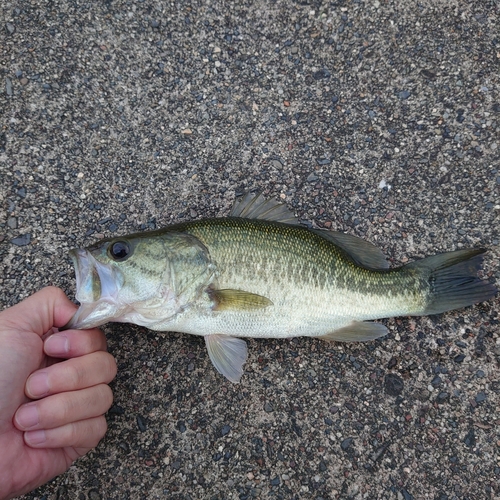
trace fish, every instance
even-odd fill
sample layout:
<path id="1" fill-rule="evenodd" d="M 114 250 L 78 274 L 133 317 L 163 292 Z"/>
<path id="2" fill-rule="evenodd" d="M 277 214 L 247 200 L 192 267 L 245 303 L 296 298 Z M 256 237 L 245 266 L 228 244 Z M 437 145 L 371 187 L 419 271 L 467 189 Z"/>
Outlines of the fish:
<path id="1" fill-rule="evenodd" d="M 489 300 L 497 294 L 496 286 L 478 276 L 486 248 L 463 249 L 432 256 L 390 269 L 386 257 L 375 245 L 351 234 L 305 227 L 284 204 L 257 194 L 248 193 L 237 200 L 227 217 L 202 219 L 179 223 L 157 230 L 103 239 L 88 248 L 71 250 L 70 254 L 75 268 L 78 310 L 63 329 L 88 329 L 110 322 L 128 322 L 162 332 L 171 331 L 203 336 L 211 360 L 218 372 L 234 383 L 240 382 L 248 355 L 245 338 L 273 338 L 310 337 L 331 341 L 357 342 L 374 340 L 388 334 L 388 328 L 375 320 L 392 317 L 432 315 Z"/>

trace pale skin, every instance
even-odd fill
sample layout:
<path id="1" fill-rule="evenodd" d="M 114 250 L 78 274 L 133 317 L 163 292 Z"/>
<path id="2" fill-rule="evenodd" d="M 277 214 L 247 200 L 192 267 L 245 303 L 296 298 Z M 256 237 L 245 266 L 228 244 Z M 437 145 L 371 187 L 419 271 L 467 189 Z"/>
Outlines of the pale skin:
<path id="1" fill-rule="evenodd" d="M 108 384 L 116 374 L 116 361 L 106 350 L 106 339 L 100 329 L 70 330 L 53 334 L 53 329 L 65 325 L 77 309 L 59 288 L 49 287 L 36 293 L 19 304 L 0 312 L 0 451 L 0 500 L 9 499 L 28 492 L 67 470 L 74 461 L 96 446 L 108 429 L 104 414 L 111 406 L 113 397 Z"/>

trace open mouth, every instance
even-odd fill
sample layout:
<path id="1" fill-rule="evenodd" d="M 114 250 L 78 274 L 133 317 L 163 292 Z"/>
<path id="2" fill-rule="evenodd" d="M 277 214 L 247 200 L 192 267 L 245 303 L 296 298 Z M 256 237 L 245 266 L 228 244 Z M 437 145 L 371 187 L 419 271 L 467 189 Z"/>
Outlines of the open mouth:
<path id="1" fill-rule="evenodd" d="M 116 315 L 119 308 L 116 302 L 117 295 L 123 283 L 123 278 L 119 270 L 98 261 L 87 249 L 74 249 L 69 252 L 75 269 L 76 283 L 76 293 L 75 297 L 80 303 L 80 307 L 68 323 L 59 330 L 74 329 L 87 329 L 101 325 L 113 319 Z"/>

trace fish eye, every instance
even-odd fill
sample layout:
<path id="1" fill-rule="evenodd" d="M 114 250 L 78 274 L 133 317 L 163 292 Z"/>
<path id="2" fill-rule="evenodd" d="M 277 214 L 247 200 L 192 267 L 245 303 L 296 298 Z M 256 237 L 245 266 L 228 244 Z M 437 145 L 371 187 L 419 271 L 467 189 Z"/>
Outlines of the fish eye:
<path id="1" fill-rule="evenodd" d="M 127 242 L 123 241 L 116 241 L 110 245 L 108 250 L 109 254 L 114 260 L 118 261 L 122 261 L 126 259 L 130 255 L 131 251 L 130 246 Z"/>

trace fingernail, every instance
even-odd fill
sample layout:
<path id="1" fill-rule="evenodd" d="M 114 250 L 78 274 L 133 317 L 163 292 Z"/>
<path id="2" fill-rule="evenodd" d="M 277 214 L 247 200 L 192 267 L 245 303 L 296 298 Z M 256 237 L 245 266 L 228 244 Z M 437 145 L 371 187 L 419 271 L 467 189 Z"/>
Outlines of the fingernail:
<path id="1" fill-rule="evenodd" d="M 49 337 L 45 342 L 45 350 L 46 354 L 55 356 L 63 354 L 67 354 L 69 351 L 69 340 L 66 335 L 58 334 L 54 334 Z"/>
<path id="2" fill-rule="evenodd" d="M 27 382 L 27 392 L 31 397 L 36 398 L 43 397 L 49 393 L 49 389 L 48 376 L 45 371 L 41 371 L 36 373 L 29 378 Z"/>
<path id="3" fill-rule="evenodd" d="M 17 423 L 21 428 L 25 430 L 29 429 L 33 427 L 39 423 L 39 415 L 37 405 L 36 403 L 28 403 L 19 409 L 16 415 L 16 419 Z"/>
<path id="4" fill-rule="evenodd" d="M 24 437 L 24 438 L 28 445 L 38 445 L 44 443 L 46 440 L 46 434 L 44 430 L 35 430 L 37 431 L 33 431 L 25 432 Z"/>

